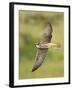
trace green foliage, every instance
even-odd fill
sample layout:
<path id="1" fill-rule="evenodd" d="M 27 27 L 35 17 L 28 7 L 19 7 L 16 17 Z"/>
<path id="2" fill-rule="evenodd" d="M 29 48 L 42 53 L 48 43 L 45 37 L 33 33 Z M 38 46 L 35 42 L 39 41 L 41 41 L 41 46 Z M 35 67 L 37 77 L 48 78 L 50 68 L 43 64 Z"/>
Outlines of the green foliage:
<path id="1" fill-rule="evenodd" d="M 19 62 L 20 60 L 19 67 L 19 79 L 36 78 L 40 78 L 57 77 L 63 77 L 64 75 L 64 47 L 63 49 L 64 43 L 64 13 L 60 12 L 48 12 L 32 11 L 19 11 L 19 26 L 20 30 L 19 39 Z M 59 43 L 61 44 L 61 48 L 60 49 L 56 49 L 54 48 L 48 49 L 48 54 L 43 64 L 38 70 L 33 73 L 31 72 L 35 57 L 37 50 L 35 46 L 35 43 L 39 42 L 41 38 L 44 31 L 43 31 L 45 26 L 47 22 L 50 22 L 52 25 L 53 29 L 52 38 L 52 42 L 55 43 Z"/>

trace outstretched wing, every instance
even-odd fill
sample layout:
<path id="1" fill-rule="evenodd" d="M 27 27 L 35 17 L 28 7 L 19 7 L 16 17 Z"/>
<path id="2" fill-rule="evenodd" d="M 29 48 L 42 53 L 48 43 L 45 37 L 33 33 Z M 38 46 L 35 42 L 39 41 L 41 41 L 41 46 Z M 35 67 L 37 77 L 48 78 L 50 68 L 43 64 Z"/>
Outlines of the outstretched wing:
<path id="1" fill-rule="evenodd" d="M 43 49 L 38 49 L 36 54 L 35 61 L 34 65 L 33 66 L 32 72 L 39 68 L 43 62 L 47 54 L 48 50 L 47 48 Z M 52 27 L 50 23 L 48 23 L 45 29 L 45 31 L 40 42 L 40 44 L 50 43 L 51 42 L 52 34 L 52 30 L 53 32 Z"/>

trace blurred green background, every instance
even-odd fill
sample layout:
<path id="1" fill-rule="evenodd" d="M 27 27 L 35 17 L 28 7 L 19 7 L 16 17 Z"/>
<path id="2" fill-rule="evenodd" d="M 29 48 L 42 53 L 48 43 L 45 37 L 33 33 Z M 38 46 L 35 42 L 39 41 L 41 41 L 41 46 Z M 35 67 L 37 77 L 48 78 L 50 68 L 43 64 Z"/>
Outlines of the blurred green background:
<path id="1" fill-rule="evenodd" d="M 64 44 L 64 13 L 62 12 L 54 12 L 38 11 L 28 11 L 20 10 L 19 13 L 19 79 L 23 79 L 38 78 L 44 78 L 59 77 L 63 77 L 64 75 L 64 46 L 63 48 Z M 59 43 L 61 44 L 61 48 L 60 49 L 52 48 L 48 50 L 48 54 L 47 57 L 46 57 L 44 62 L 40 68 L 34 72 L 31 72 L 34 63 L 35 57 L 37 50 L 35 46 L 35 43 L 39 42 L 44 31 L 44 27 L 47 22 L 50 22 L 52 25 L 53 29 L 52 38 L 52 42 L 55 43 Z"/>

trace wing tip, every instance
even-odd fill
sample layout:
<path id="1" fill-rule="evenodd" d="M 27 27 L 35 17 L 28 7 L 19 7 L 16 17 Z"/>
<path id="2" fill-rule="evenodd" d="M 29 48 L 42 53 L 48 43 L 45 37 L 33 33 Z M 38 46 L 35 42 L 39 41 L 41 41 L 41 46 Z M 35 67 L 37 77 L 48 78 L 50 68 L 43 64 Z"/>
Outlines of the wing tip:
<path id="1" fill-rule="evenodd" d="M 33 68 L 32 71 L 33 72 L 34 72 Z"/>
<path id="2" fill-rule="evenodd" d="M 32 72 L 33 72 L 37 69 L 35 69 L 33 67 Z"/>

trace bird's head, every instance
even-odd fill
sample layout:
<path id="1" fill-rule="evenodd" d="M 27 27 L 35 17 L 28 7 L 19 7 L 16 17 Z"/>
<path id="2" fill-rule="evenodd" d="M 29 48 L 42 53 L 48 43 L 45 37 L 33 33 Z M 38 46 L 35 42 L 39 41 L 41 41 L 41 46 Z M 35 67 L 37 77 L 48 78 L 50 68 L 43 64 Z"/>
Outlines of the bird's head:
<path id="1" fill-rule="evenodd" d="M 39 48 L 39 44 L 41 44 L 37 42 L 36 44 L 35 42 L 35 47 Z"/>

